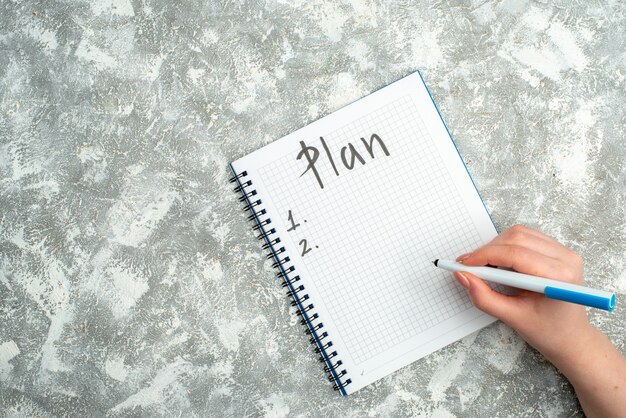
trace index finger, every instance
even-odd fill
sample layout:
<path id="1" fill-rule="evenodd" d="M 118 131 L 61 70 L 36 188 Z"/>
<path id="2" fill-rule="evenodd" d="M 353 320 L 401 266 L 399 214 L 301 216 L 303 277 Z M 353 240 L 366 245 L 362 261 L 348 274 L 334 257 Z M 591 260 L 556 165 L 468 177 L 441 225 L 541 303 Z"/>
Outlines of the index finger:
<path id="1" fill-rule="evenodd" d="M 580 280 L 570 266 L 557 259 L 542 254 L 525 247 L 513 245 L 507 245 L 489 244 L 478 249 L 459 261 L 468 266 L 476 266 L 491 265 L 513 269 L 518 272 L 543 277 L 569 282 L 576 282 Z"/>

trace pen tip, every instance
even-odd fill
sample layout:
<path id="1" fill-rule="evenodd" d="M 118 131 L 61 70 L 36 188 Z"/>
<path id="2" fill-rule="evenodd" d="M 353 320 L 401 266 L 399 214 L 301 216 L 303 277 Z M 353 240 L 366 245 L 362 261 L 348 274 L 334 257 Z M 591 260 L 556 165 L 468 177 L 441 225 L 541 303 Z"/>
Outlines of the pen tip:
<path id="1" fill-rule="evenodd" d="M 438 263 L 439 259 L 437 259 L 431 262 L 436 266 L 438 265 Z"/>

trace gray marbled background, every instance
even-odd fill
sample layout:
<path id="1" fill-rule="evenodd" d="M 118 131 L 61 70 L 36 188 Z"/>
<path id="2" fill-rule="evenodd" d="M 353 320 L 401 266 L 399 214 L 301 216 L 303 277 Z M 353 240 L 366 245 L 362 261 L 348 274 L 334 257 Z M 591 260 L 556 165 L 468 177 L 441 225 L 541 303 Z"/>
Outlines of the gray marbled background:
<path id="1" fill-rule="evenodd" d="M 535 226 L 585 255 L 588 282 L 626 296 L 626 199 L 624 3 L 492 1 L 442 3 L 354 0 L 336 1 L 175 1 L 159 0 L 37 1 L 3 0 L 0 11 L 0 416 L 348 416 L 576 416 L 582 413 L 571 388 L 561 375 L 500 322 L 444 349 L 345 399 L 332 391 L 259 247 L 228 183 L 227 163 L 415 70 L 421 69 L 499 229 L 519 222 Z M 626 305 L 622 299 L 613 314 L 592 311 L 592 320 L 625 352 Z"/>

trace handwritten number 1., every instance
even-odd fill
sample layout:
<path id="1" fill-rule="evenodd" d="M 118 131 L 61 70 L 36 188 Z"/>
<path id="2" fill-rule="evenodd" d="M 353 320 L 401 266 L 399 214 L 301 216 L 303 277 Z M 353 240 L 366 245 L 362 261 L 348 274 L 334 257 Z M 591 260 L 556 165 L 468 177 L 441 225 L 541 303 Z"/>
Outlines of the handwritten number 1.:
<path id="1" fill-rule="evenodd" d="M 295 222 L 291 209 L 288 212 L 288 219 L 291 223 L 291 227 L 286 231 L 292 231 L 296 230 L 296 228 L 300 226 L 300 224 Z"/>
<path id="2" fill-rule="evenodd" d="M 303 256 L 310 252 L 312 249 L 307 246 L 307 241 L 306 239 L 302 239 L 299 243 L 302 247 L 302 256 Z"/>

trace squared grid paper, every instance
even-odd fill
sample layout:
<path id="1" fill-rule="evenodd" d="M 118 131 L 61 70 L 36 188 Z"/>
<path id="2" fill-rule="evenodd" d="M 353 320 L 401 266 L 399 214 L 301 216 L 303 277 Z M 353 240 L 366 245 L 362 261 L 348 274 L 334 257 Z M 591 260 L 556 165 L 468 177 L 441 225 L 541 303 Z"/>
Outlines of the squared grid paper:
<path id="1" fill-rule="evenodd" d="M 405 96 L 333 131 L 322 135 L 329 147 L 340 175 L 336 176 L 318 138 L 305 139 L 307 145 L 316 147 L 320 152 L 316 166 L 324 183 L 322 190 L 310 171 L 301 176 L 306 167 L 306 159 L 296 160 L 297 149 L 260 168 L 260 174 L 278 212 L 273 215 L 272 222 L 282 222 L 287 230 L 291 226 L 286 217 L 290 209 L 300 227 L 280 239 L 289 240 L 299 249 L 299 240 L 306 239 L 311 252 L 300 259 L 306 266 L 310 277 L 302 277 L 304 284 L 313 279 L 328 311 L 321 320 L 333 323 L 348 349 L 353 362 L 360 364 L 468 309 L 472 306 L 464 290 L 449 278 L 449 274 L 433 267 L 431 261 L 436 258 L 452 257 L 480 246 L 479 235 L 413 103 L 409 96 Z M 362 166 L 357 159 L 354 170 L 348 170 L 341 161 L 340 149 L 351 142 L 367 163 Z M 375 141 L 373 151 L 376 158 L 371 158 L 359 138 L 369 139 L 372 133 L 379 134 L 391 154 L 387 157 Z M 288 254 L 294 259 L 301 254 Z"/>

